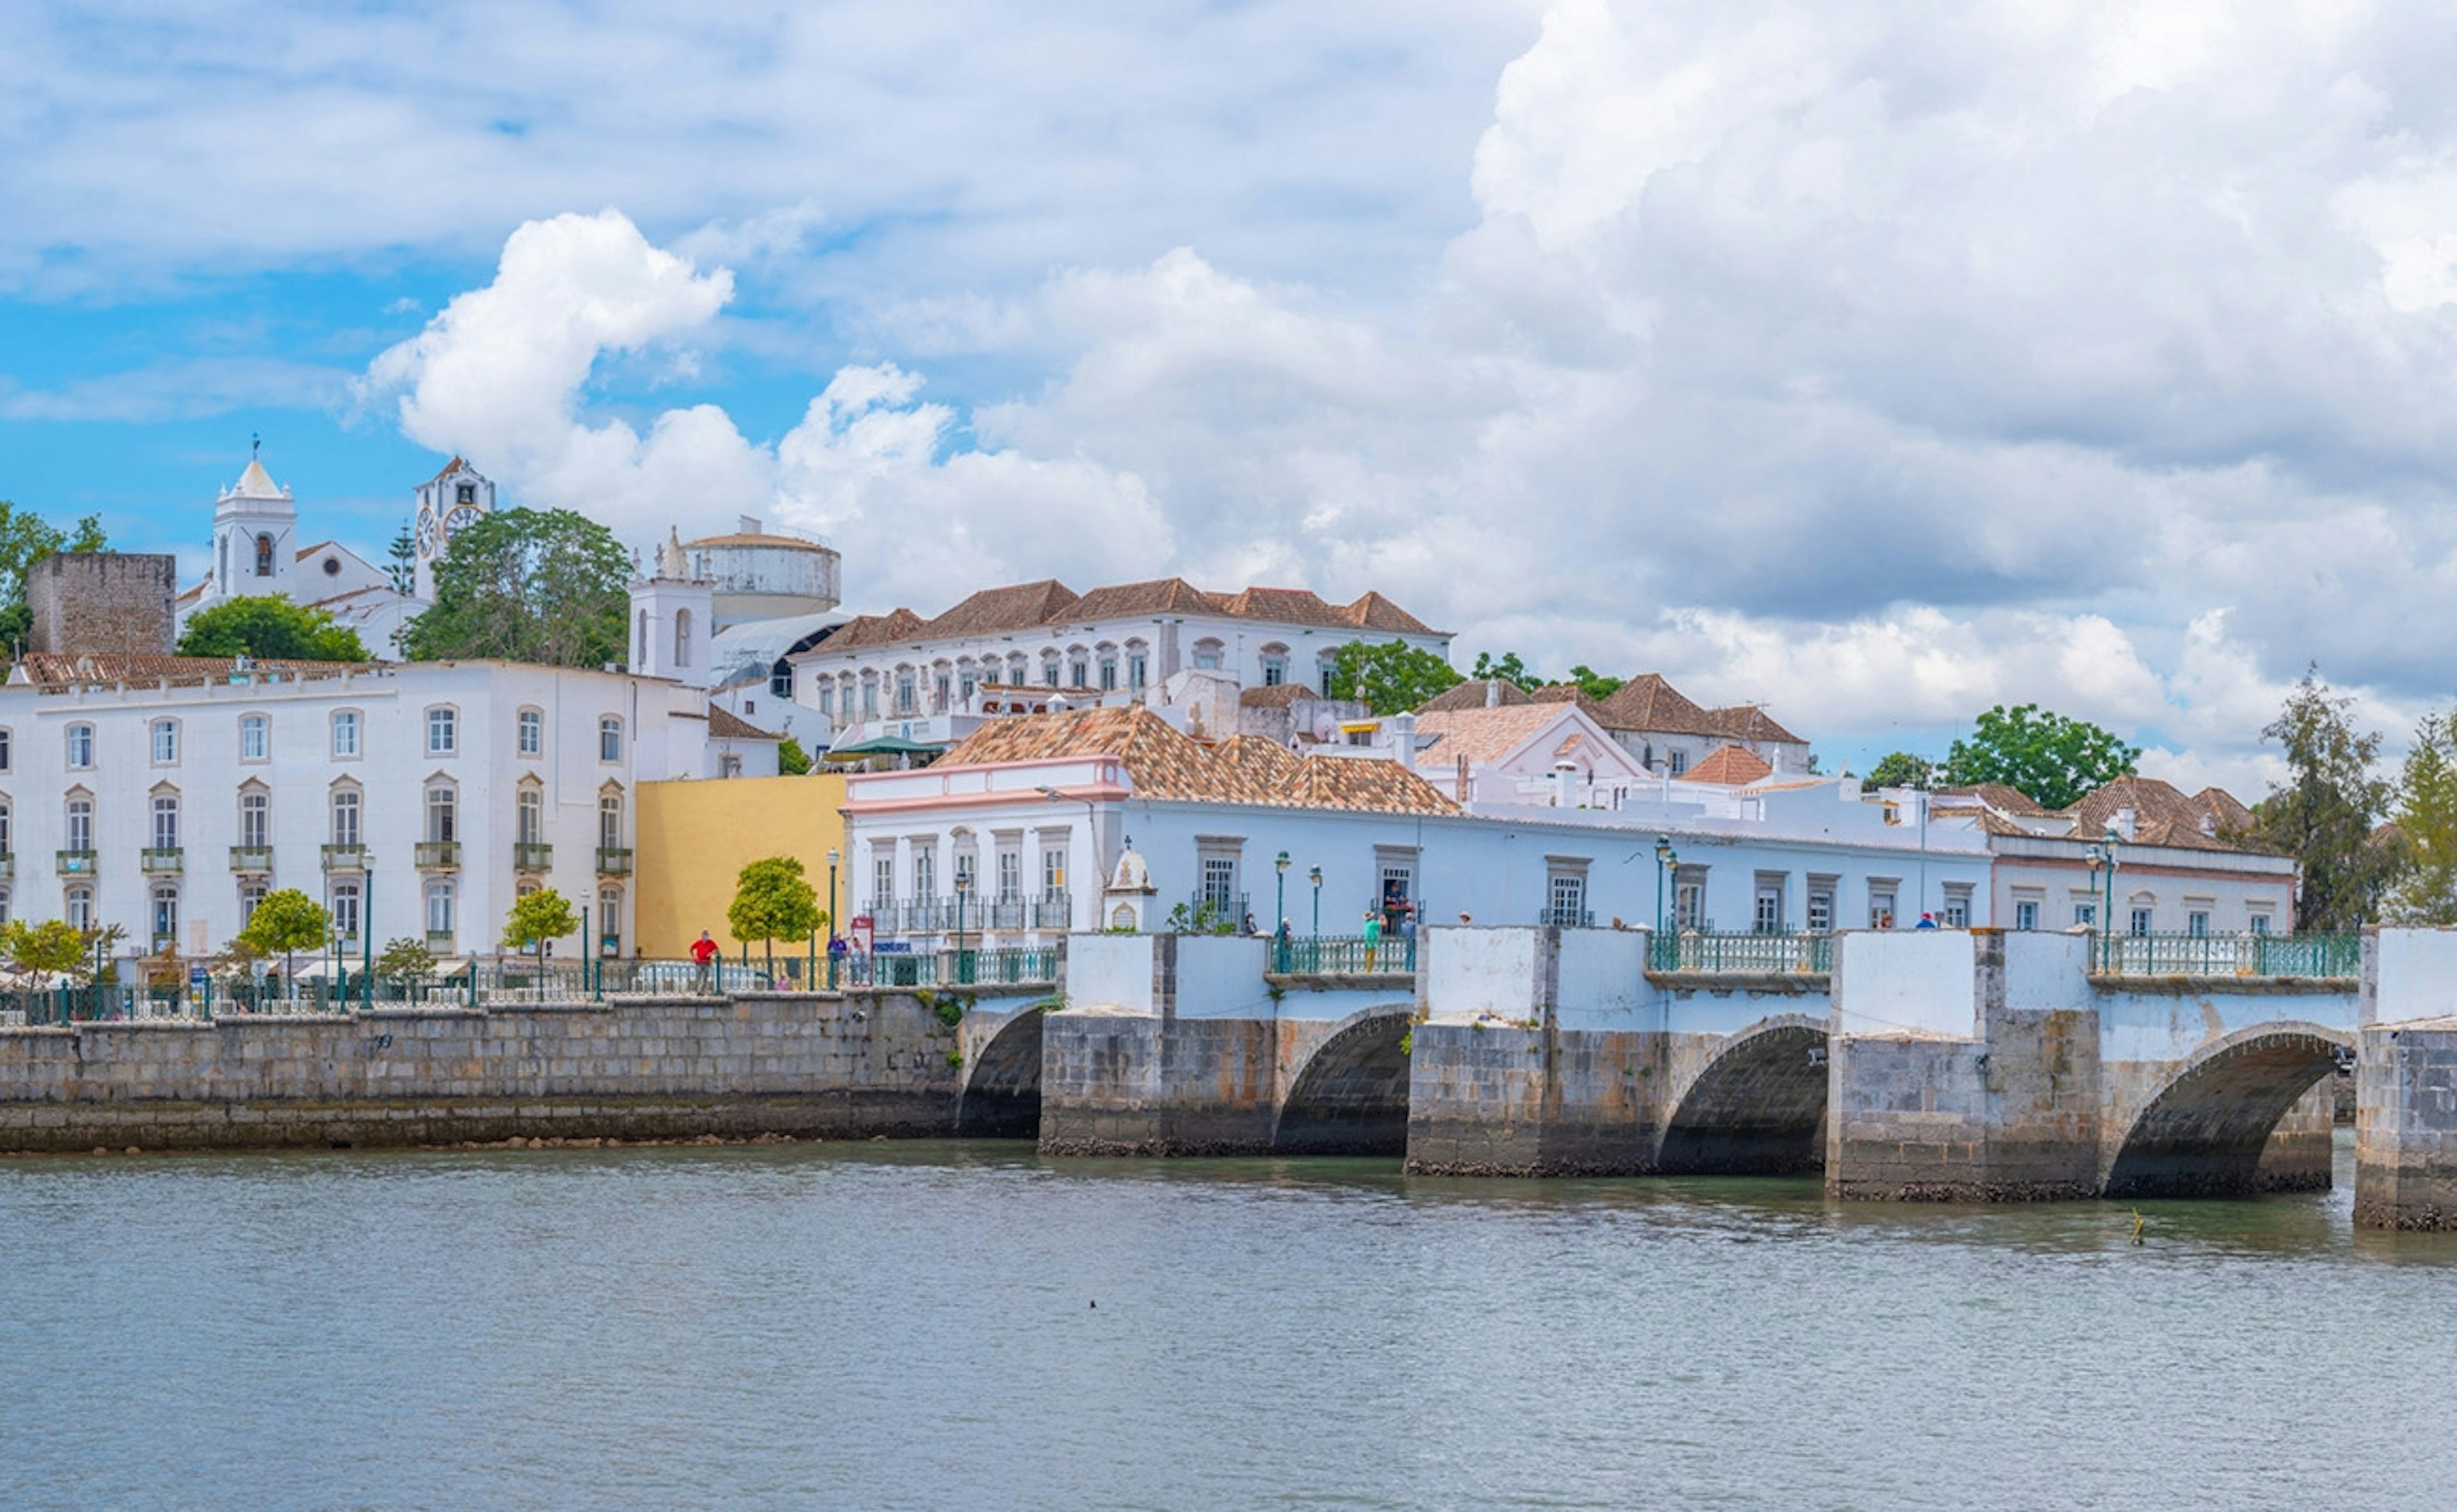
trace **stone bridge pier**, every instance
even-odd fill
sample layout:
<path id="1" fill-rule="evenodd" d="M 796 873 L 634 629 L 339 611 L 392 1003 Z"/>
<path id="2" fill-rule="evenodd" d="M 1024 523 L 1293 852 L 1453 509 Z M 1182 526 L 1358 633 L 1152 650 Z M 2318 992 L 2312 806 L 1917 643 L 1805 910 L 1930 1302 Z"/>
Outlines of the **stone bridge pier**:
<path id="1" fill-rule="evenodd" d="M 2457 932 L 2383 929 L 2365 940 L 2359 1008 L 2356 1135 L 2357 1164 L 2355 1220 L 2362 1227 L 2418 1230 L 2457 1230 Z"/>
<path id="2" fill-rule="evenodd" d="M 1040 1148 L 1054 1155 L 1398 1154 L 1406 1142 L 1409 1088 L 1408 1039 L 1416 1010 L 1415 978 L 1407 973 L 1278 976 L 1267 974 L 1270 941 L 1258 938 L 1162 934 L 1081 934 L 1069 937 L 1064 1009 L 1038 1016 Z"/>

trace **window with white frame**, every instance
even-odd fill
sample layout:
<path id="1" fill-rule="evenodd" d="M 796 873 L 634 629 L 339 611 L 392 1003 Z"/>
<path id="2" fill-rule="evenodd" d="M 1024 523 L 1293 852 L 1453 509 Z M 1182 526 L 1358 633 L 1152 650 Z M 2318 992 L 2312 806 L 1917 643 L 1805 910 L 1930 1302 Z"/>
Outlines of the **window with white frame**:
<path id="1" fill-rule="evenodd" d="M 2188 910 L 2186 918 L 2186 934 L 2195 937 L 2206 937 L 2210 932 L 2211 914 L 2207 909 L 2197 908 Z"/>
<path id="2" fill-rule="evenodd" d="M 2135 935 L 2146 935 L 2153 932 L 2155 902 L 2137 899 L 2132 902 L 2130 910 L 2130 932 Z"/>
<path id="3" fill-rule="evenodd" d="M 1969 928 L 1972 919 L 1972 887 L 1969 884 L 1949 884 L 1943 888 L 1943 916 L 1941 922 L 1944 927 L 1956 929 Z"/>
<path id="4" fill-rule="evenodd" d="M 151 893 L 152 937 L 158 943 L 167 943 L 176 941 L 178 927 L 178 892 L 175 885 L 159 884 Z"/>
<path id="5" fill-rule="evenodd" d="M 895 686 L 896 713 L 900 715 L 910 715 L 916 714 L 918 707 L 918 686 L 916 674 L 909 669 L 898 669 L 896 673 Z"/>
<path id="6" fill-rule="evenodd" d="M 615 949 L 622 934 L 621 914 L 622 891 L 617 887 L 604 887 L 598 893 L 599 914 L 598 928 L 601 952 L 610 953 Z"/>
<path id="7" fill-rule="evenodd" d="M 431 756 L 449 756 L 457 753 L 457 711 L 452 708 L 439 706 L 425 710 L 426 753 Z"/>
<path id="8" fill-rule="evenodd" d="M 87 770 L 94 767 L 94 728 L 89 723 L 78 722 L 67 726 L 65 732 L 66 765 L 72 770 Z"/>
<path id="9" fill-rule="evenodd" d="M 243 880 L 238 885 L 239 921 L 242 931 L 250 923 L 257 909 L 267 895 L 267 884 L 261 880 Z"/>
<path id="10" fill-rule="evenodd" d="M 1232 856 L 1214 855 L 1202 858 L 1200 879 L 1200 902 L 1220 914 L 1230 915 L 1236 904 L 1237 860 Z"/>
<path id="11" fill-rule="evenodd" d="M 1020 899 L 1021 858 L 1019 852 L 1011 849 L 1001 849 L 997 855 L 997 900 L 1001 902 L 1013 902 Z"/>
<path id="12" fill-rule="evenodd" d="M 361 747 L 361 715 L 356 710 L 334 711 L 330 718 L 330 754 L 334 758 L 348 759 L 359 757 Z"/>
<path id="13" fill-rule="evenodd" d="M 1147 654 L 1140 649 L 1130 649 L 1126 657 L 1127 685 L 1129 689 L 1139 691 L 1146 686 L 1148 666 Z"/>
<path id="14" fill-rule="evenodd" d="M 1581 874 L 1555 870 L 1548 878 L 1547 910 L 1550 923 L 1566 926 L 1578 926 L 1583 922 L 1585 911 L 1585 877 Z"/>
<path id="15" fill-rule="evenodd" d="M 1891 880 L 1872 880 L 1869 884 L 1868 927 L 1873 930 L 1894 929 L 1898 911 L 1898 883 Z"/>
<path id="16" fill-rule="evenodd" d="M 2251 933 L 2258 935 L 2266 935 L 2272 932 L 2272 915 L 2266 911 L 2254 911 L 2248 915 L 2248 927 Z"/>
<path id="17" fill-rule="evenodd" d="M 1674 927 L 1678 930 L 1691 930 L 1703 928 L 1704 878 L 1697 872 L 1683 868 L 1676 871 L 1676 880 L 1674 884 Z"/>
<path id="18" fill-rule="evenodd" d="M 336 846 L 354 847 L 362 844 L 362 795 L 355 788 L 342 787 L 333 790 L 330 799 L 330 842 Z"/>
<path id="19" fill-rule="evenodd" d="M 269 759 L 269 716 L 262 714 L 248 714 L 241 716 L 239 722 L 239 759 L 246 762 L 260 762 Z"/>
<path id="20" fill-rule="evenodd" d="M 64 812 L 64 828 L 65 849 L 74 852 L 91 852 L 93 848 L 93 832 L 94 804 L 90 797 L 72 796 L 66 800 Z"/>
<path id="21" fill-rule="evenodd" d="M 1688 753 L 1678 749 L 1667 749 L 1665 754 L 1666 771 L 1669 776 L 1678 777 L 1684 774 L 1688 765 Z"/>
<path id="22" fill-rule="evenodd" d="M 1223 643 L 1216 639 L 1206 638 L 1195 642 L 1192 648 L 1192 665 L 1201 670 L 1219 670 L 1222 666 L 1225 648 Z"/>
<path id="23" fill-rule="evenodd" d="M 1259 655 L 1264 686 L 1282 686 L 1288 681 L 1289 656 L 1285 647 L 1274 645 L 1264 648 Z"/>
<path id="24" fill-rule="evenodd" d="M 453 883 L 445 880 L 428 882 L 424 890 L 426 931 L 430 938 L 452 936 L 455 925 L 455 891 Z"/>
<path id="25" fill-rule="evenodd" d="M 238 803 L 239 834 L 238 844 L 244 848 L 267 849 L 270 844 L 269 794 L 261 790 L 250 790 L 240 793 Z"/>
<path id="26" fill-rule="evenodd" d="M 342 940 L 356 940 L 361 933 L 361 885 L 355 881 L 342 881 L 333 884 L 331 891 L 333 924 L 335 933 Z"/>
<path id="27" fill-rule="evenodd" d="M 817 710 L 821 715 L 833 718 L 835 712 L 835 686 L 833 680 L 823 678 L 817 685 Z"/>
<path id="28" fill-rule="evenodd" d="M 883 909 L 892 904 L 896 896 L 894 858 L 892 852 L 882 850 L 874 856 L 874 883 L 872 901 L 875 909 Z"/>
<path id="29" fill-rule="evenodd" d="M 623 759 L 624 740 L 623 719 L 614 715 L 604 715 L 599 722 L 600 761 L 606 763 L 619 762 Z"/>
<path id="30" fill-rule="evenodd" d="M 151 847 L 155 850 L 176 850 L 179 848 L 179 799 L 176 794 L 156 794 L 151 799 Z"/>
<path id="31" fill-rule="evenodd" d="M 13 739 L 10 730 L 0 726 L 0 773 L 9 772 L 11 767 L 13 749 Z"/>
<path id="32" fill-rule="evenodd" d="M 0 797 L 0 856 L 13 855 L 13 812 L 11 803 Z"/>
<path id="33" fill-rule="evenodd" d="M 178 761 L 178 722 L 175 719 L 164 718 L 152 721 L 150 725 L 151 757 L 155 765 L 173 765 Z"/>
<path id="34" fill-rule="evenodd" d="M 1099 686 L 1104 691 L 1116 691 L 1119 686 L 1119 664 L 1114 652 L 1104 652 L 1099 661 Z"/>
<path id="35" fill-rule="evenodd" d="M 1761 876 L 1756 879 L 1754 893 L 1753 931 L 1762 934 L 1781 933 L 1785 930 L 1786 878 Z"/>
<path id="36" fill-rule="evenodd" d="M 535 758 L 543 755 L 544 717 L 542 711 L 535 709 L 522 709 L 518 714 L 516 724 L 517 733 L 516 753 L 519 756 Z"/>
<path id="37" fill-rule="evenodd" d="M 795 690 L 795 676 L 791 663 L 781 658 L 772 665 L 770 682 L 771 694 L 776 698 L 789 699 L 793 697 Z"/>
<path id="38" fill-rule="evenodd" d="M 11 890 L 6 887 L 0 887 L 0 925 L 6 925 L 11 919 Z"/>
<path id="39" fill-rule="evenodd" d="M 457 788 L 447 783 L 434 783 L 425 791 L 424 824 L 426 841 L 434 843 L 457 842 Z"/>
<path id="40" fill-rule="evenodd" d="M 1043 894 L 1045 899 L 1057 898 L 1065 894 L 1067 887 L 1067 860 L 1063 839 L 1052 844 L 1045 844 L 1041 853 L 1043 876 Z"/>
<path id="41" fill-rule="evenodd" d="M 677 609 L 673 625 L 673 664 L 677 669 L 690 666 L 692 632 L 692 616 L 689 609 Z"/>
<path id="42" fill-rule="evenodd" d="M 1810 933 L 1831 933 L 1835 922 L 1837 879 L 1830 877 L 1812 877 L 1809 880 L 1805 902 L 1805 926 Z"/>
<path id="43" fill-rule="evenodd" d="M 618 794 L 601 795 L 598 811 L 598 844 L 603 850 L 619 850 L 623 844 L 623 799 Z"/>
<path id="44" fill-rule="evenodd" d="M 2039 928 L 2041 904 L 2038 901 L 2024 899 L 2014 901 L 2014 928 L 2019 931 L 2034 931 Z"/>
<path id="45" fill-rule="evenodd" d="M 2075 926 L 2095 928 L 2098 922 L 2097 905 L 2096 901 L 2083 899 L 2075 899 L 2072 905 L 2073 920 Z"/>
<path id="46" fill-rule="evenodd" d="M 737 754 L 727 753 L 719 755 L 719 778 L 737 778 L 743 775 L 743 758 Z"/>
<path id="47" fill-rule="evenodd" d="M 543 844 L 543 794 L 537 787 L 524 787 L 516 794 L 516 842 L 526 845 Z"/>
<path id="48" fill-rule="evenodd" d="M 83 884 L 66 889 L 63 910 L 66 922 L 80 931 L 92 928 L 93 924 L 93 897 L 92 888 Z"/>
<path id="49" fill-rule="evenodd" d="M 935 848 L 928 845 L 915 846 L 912 859 L 913 900 L 918 902 L 929 902 L 936 898 L 935 859 Z"/>

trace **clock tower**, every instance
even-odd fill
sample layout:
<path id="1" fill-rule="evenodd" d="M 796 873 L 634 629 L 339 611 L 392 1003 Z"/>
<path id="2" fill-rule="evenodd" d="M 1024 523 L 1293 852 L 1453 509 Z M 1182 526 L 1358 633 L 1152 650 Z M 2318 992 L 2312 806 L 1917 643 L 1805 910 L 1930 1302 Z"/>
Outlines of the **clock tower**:
<path id="1" fill-rule="evenodd" d="M 413 526 L 415 584 L 414 598 L 430 603 L 434 597 L 433 565 L 445 551 L 452 533 L 476 521 L 494 507 L 495 486 L 457 455 L 432 479 L 419 487 Z"/>

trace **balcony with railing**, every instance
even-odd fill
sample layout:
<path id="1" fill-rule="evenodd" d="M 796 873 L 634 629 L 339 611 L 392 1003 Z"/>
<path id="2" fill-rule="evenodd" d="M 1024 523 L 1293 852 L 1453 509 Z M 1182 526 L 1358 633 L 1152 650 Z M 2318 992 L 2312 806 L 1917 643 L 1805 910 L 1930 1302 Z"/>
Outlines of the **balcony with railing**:
<path id="1" fill-rule="evenodd" d="M 531 841 L 516 841 L 512 847 L 513 869 L 520 873 L 540 873 L 551 869 L 553 850 L 551 843 Z"/>
<path id="2" fill-rule="evenodd" d="M 596 871 L 599 876 L 630 876 L 633 868 L 633 850 L 629 847 L 599 846 L 596 850 Z"/>
<path id="3" fill-rule="evenodd" d="M 1538 922 L 1539 925 L 1568 928 L 1593 928 L 1593 912 L 1587 909 L 1549 906 L 1539 910 Z"/>
<path id="4" fill-rule="evenodd" d="M 456 841 L 419 841 L 415 847 L 414 863 L 419 870 L 453 870 L 460 866 L 460 844 Z"/>
<path id="5" fill-rule="evenodd" d="M 1063 892 L 1052 892 L 1044 895 L 1034 903 L 1032 927 L 1036 929 L 1063 931 L 1072 927 L 1072 902 L 1070 895 Z"/>
<path id="6" fill-rule="evenodd" d="M 229 852 L 229 864 L 232 872 L 243 875 L 268 875 L 273 869 L 273 848 L 267 845 L 232 845 Z"/>
<path id="7" fill-rule="evenodd" d="M 1409 935 L 1387 934 L 1372 943 L 1362 937 L 1296 937 L 1285 942 L 1271 940 L 1267 957 L 1270 973 L 1287 975 L 1413 975 L 1416 963 L 1416 937 Z"/>
<path id="8" fill-rule="evenodd" d="M 1020 896 L 996 899 L 981 906 L 987 922 L 981 926 L 993 930 L 1007 931 L 1021 930 L 1029 926 L 1031 905 Z"/>
<path id="9" fill-rule="evenodd" d="M 96 874 L 97 852 L 90 849 L 62 849 L 55 852 L 55 871 L 62 877 L 91 878 Z"/>
<path id="10" fill-rule="evenodd" d="M 1692 930 L 1657 936 L 1650 946 L 1650 968 L 1654 971 L 1752 976 L 1829 974 L 1832 968 L 1833 935 L 1825 933 L 1762 933 L 1722 934 Z"/>
<path id="11" fill-rule="evenodd" d="M 0 852 L 0 880 L 14 879 L 14 858 L 12 852 Z"/>
<path id="12" fill-rule="evenodd" d="M 365 853 L 363 845 L 355 843 L 347 844 L 327 843 L 321 846 L 321 864 L 325 872 L 359 872 L 365 870 Z"/>
<path id="13" fill-rule="evenodd" d="M 148 847 L 140 852 L 140 871 L 147 875 L 178 875 L 184 871 L 184 853 L 181 847 Z"/>
<path id="14" fill-rule="evenodd" d="M 2093 972 L 2105 977 L 2152 977 L 2356 979 L 2361 971 L 2361 936 L 2353 933 L 2304 933 L 2286 935 L 2248 933 L 2227 935 L 2158 933 L 2112 935 L 2093 942 Z"/>

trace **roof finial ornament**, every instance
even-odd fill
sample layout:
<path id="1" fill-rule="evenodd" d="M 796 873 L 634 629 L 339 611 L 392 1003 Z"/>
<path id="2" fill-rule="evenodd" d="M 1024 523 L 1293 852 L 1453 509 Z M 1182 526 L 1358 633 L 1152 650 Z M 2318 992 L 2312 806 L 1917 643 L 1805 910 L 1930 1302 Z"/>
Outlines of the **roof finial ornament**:
<path id="1" fill-rule="evenodd" d="M 260 454 L 260 433 L 251 431 L 251 458 L 255 461 Z"/>
<path id="2" fill-rule="evenodd" d="M 657 576 L 671 581 L 682 581 L 689 578 L 689 570 L 678 537 L 678 530 L 670 525 L 670 540 L 659 549 Z"/>

